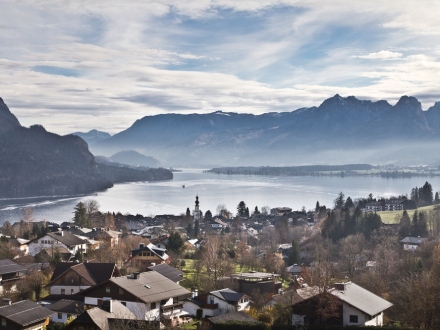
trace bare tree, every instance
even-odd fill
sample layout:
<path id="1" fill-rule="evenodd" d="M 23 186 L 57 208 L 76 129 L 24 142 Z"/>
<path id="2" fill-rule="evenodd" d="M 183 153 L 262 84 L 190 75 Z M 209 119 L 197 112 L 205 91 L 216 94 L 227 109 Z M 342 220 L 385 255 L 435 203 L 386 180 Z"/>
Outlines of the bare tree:
<path id="1" fill-rule="evenodd" d="M 339 242 L 340 250 L 341 260 L 344 266 L 348 273 L 348 275 L 352 280 L 354 277 L 356 268 L 360 267 L 360 260 L 362 260 L 362 254 L 366 244 L 365 237 L 361 234 L 356 234 L 354 235 L 350 235 L 346 237 Z"/>

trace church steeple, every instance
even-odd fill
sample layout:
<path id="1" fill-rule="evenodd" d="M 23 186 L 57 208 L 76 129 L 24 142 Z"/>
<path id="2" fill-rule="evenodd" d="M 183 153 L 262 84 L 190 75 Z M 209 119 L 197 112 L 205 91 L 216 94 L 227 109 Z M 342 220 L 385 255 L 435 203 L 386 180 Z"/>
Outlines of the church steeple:
<path id="1" fill-rule="evenodd" d="M 198 220 L 199 222 L 201 219 L 201 213 L 199 209 L 199 204 L 198 195 L 196 195 L 195 208 L 193 213 L 194 221 Z"/>

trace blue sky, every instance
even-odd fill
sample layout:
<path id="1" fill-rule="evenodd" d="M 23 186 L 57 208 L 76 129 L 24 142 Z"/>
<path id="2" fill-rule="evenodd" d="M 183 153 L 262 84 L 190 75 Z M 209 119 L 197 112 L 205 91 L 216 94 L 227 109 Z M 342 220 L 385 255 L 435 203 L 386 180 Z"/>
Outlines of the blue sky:
<path id="1" fill-rule="evenodd" d="M 319 105 L 323 100 L 336 94 L 374 100 L 387 99 L 392 105 L 403 95 L 417 96 L 426 110 L 440 99 L 440 28 L 437 15 L 440 11 L 440 1 L 421 1 L 329 0 L 324 1 L 266 0 L 174 0 L 86 1 L 28 0 L 14 1 L 0 0 L 0 95 L 25 127 L 37 123 L 58 134 L 97 129 L 115 133 L 127 128 L 137 119 L 147 115 L 175 112 L 184 113 L 205 113 L 222 110 L 257 114 L 272 111 L 292 111 L 301 107 Z"/>

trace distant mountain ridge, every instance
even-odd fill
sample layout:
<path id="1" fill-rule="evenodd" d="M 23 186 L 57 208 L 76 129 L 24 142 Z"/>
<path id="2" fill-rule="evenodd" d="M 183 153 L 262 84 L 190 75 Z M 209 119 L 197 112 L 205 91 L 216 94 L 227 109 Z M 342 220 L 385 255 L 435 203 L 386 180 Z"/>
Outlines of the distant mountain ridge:
<path id="1" fill-rule="evenodd" d="M 72 133 L 70 134 L 78 136 L 80 137 L 90 145 L 100 141 L 111 137 L 112 136 L 108 133 L 94 129 L 88 132 L 84 133 L 85 132 L 77 132 Z"/>
<path id="2" fill-rule="evenodd" d="M 141 171 L 133 169 L 115 167 L 96 163 L 94 156 L 90 153 L 87 143 L 80 137 L 73 135 L 60 136 L 46 131 L 42 125 L 34 125 L 28 128 L 22 126 L 0 97 L 0 196 L 4 197 L 70 194 L 81 194 L 101 190 L 112 187 L 115 182 L 157 180 L 172 179 L 172 172 L 165 169 L 152 169 Z"/>
<path id="3" fill-rule="evenodd" d="M 225 165 L 284 165 L 317 164 L 376 163 L 423 164 L 429 162 L 440 162 L 440 157 L 436 152 L 440 142 L 440 102 L 423 112 L 420 102 L 414 97 L 402 96 L 394 106 L 383 100 L 377 102 L 360 100 L 353 96 L 343 98 L 338 94 L 326 100 L 318 107 L 302 108 L 291 112 L 277 113 L 268 113 L 260 115 L 229 113 L 219 111 L 207 114 L 166 114 L 144 117 L 138 120 L 129 128 L 107 139 L 98 142 L 91 147 L 92 153 L 110 155 L 121 150 L 134 149 L 165 161 L 170 165 L 212 164 Z"/>

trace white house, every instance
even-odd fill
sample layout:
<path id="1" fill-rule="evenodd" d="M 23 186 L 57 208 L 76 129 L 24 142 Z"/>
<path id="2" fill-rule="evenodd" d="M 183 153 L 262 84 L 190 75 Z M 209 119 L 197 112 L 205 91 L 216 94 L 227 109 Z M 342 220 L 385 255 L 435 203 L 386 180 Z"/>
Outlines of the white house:
<path id="1" fill-rule="evenodd" d="M 86 240 L 82 239 L 68 231 L 60 231 L 58 232 L 52 232 L 48 233 L 42 237 L 31 240 L 28 245 L 29 254 L 33 256 L 37 254 L 42 250 L 47 248 L 51 248 L 55 249 L 58 247 L 63 247 L 65 248 L 74 255 L 79 251 L 82 253 L 87 253 L 87 246 L 88 242 Z"/>
<path id="2" fill-rule="evenodd" d="M 383 312 L 393 305 L 393 304 L 365 289 L 351 282 L 346 283 L 339 283 L 335 285 L 335 289 L 331 293 L 340 299 L 343 303 L 343 326 L 354 325 L 377 326 L 383 326 Z"/>
<path id="3" fill-rule="evenodd" d="M 135 314 L 138 319 L 157 321 L 163 318 L 168 319 L 171 325 L 177 325 L 185 321 L 187 313 L 183 311 L 183 301 L 190 295 L 190 291 L 155 271 L 140 273 L 135 273 L 131 275 L 113 278 L 100 284 L 83 291 L 85 305 L 100 305 L 105 300 L 113 299 L 119 301 Z"/>
<path id="4" fill-rule="evenodd" d="M 427 239 L 428 238 L 416 237 L 406 237 L 400 241 L 405 251 L 414 251 L 424 243 Z"/>
<path id="5" fill-rule="evenodd" d="M 243 293 L 239 293 L 227 288 L 221 290 L 213 291 L 207 294 L 196 295 L 186 300 L 183 306 L 184 311 L 191 315 L 197 315 L 197 310 L 202 308 L 203 312 L 202 317 L 211 316 L 215 316 L 233 311 L 244 311 L 250 309 L 250 296 Z"/>
<path id="6" fill-rule="evenodd" d="M 80 301 L 62 299 L 51 305 L 47 307 L 56 314 L 51 317 L 52 322 L 57 323 L 65 323 L 69 321 L 73 318 L 75 318 L 84 311 L 84 303 Z"/>

